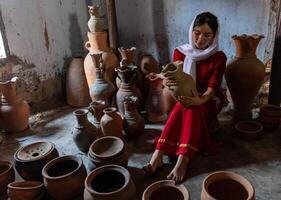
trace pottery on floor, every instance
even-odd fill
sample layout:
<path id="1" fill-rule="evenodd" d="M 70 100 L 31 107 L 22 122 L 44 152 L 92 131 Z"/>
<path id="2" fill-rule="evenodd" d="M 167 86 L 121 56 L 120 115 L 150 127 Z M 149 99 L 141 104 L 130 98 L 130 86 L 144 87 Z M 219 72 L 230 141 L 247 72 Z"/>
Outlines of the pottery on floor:
<path id="1" fill-rule="evenodd" d="M 45 189 L 43 183 L 38 181 L 15 181 L 17 182 L 13 182 L 8 185 L 8 191 L 7 189 L 8 196 L 10 199 L 11 200 L 41 200 L 44 198 L 45 194 Z"/>
<path id="2" fill-rule="evenodd" d="M 253 140 L 259 138 L 261 135 L 263 130 L 263 126 L 259 122 L 252 120 L 249 120 L 245 121 L 241 121 L 235 124 L 235 128 L 237 135 L 241 138 L 245 140 Z"/>
<path id="3" fill-rule="evenodd" d="M 273 130 L 278 129 L 280 125 L 281 115 L 281 107 L 279 106 L 268 104 L 264 105 L 260 108 L 259 119 L 258 117 L 260 124 L 261 122 L 265 129 Z"/>
<path id="4" fill-rule="evenodd" d="M 14 171 L 12 162 L 8 161 L 5 161 L 1 160 L 0 163 L 0 196 L 3 195 L 5 195 L 7 192 L 7 185 L 15 180 L 15 173 Z"/>

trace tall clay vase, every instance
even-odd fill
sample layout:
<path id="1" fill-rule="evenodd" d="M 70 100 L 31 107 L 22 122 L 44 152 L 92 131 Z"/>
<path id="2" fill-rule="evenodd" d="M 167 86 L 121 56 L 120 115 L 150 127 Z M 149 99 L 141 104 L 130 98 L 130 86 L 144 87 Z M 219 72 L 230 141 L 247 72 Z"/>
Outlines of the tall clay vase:
<path id="1" fill-rule="evenodd" d="M 88 111 L 89 110 L 80 109 L 75 111 L 73 113 L 76 118 L 76 124 L 73 129 L 72 133 L 73 135 L 73 139 L 79 150 L 83 152 L 87 152 L 90 146 L 95 139 L 97 134 L 97 130 L 95 126 L 91 123 L 89 122 L 87 117 Z"/>
<path id="2" fill-rule="evenodd" d="M 151 73 L 145 77 L 148 83 L 149 88 L 149 92 L 147 97 L 146 100 L 146 106 L 145 106 L 147 113 L 147 117 L 148 121 L 153 122 L 160 122 L 166 120 L 167 118 L 166 110 L 164 102 L 163 90 L 163 86 L 162 84 L 163 80 L 154 73 Z"/>
<path id="3" fill-rule="evenodd" d="M 112 82 L 105 80 L 104 75 L 106 68 L 101 56 L 103 55 L 101 54 L 92 54 L 91 56 L 94 62 L 99 63 L 99 64 L 94 67 L 96 67 L 95 74 L 96 72 L 96 77 L 95 81 L 90 87 L 90 95 L 92 99 L 92 101 L 102 100 L 106 101 L 107 106 L 108 105 L 111 105 L 111 102 L 113 97 L 115 93 L 115 88 Z"/>
<path id="4" fill-rule="evenodd" d="M 81 57 L 75 57 L 70 62 L 66 76 L 66 87 L 67 103 L 70 105 L 78 107 L 86 106 L 90 103 L 91 99 L 89 93 L 89 88 L 87 84 L 83 63 L 84 59 Z"/>
<path id="5" fill-rule="evenodd" d="M 114 69 L 119 65 L 118 57 L 114 54 L 112 49 L 108 46 L 107 39 L 107 32 L 93 32 L 95 33 L 88 32 L 88 38 L 90 40 L 86 42 L 85 46 L 86 48 L 89 52 L 85 58 L 84 61 L 84 68 L 88 85 L 90 87 L 93 83 L 95 81 L 96 73 L 95 74 L 96 67 L 99 63 L 94 61 L 91 57 L 91 54 L 102 54 L 102 60 L 104 61 L 105 67 L 105 80 L 112 82 L 112 83 L 115 82 L 115 78 L 116 78 Z"/>
<path id="6" fill-rule="evenodd" d="M 252 117 L 251 111 L 251 107 L 253 100 L 262 84 L 265 76 L 265 67 L 263 63 L 257 58 L 256 53 L 256 49 L 259 43 L 263 36 L 259 35 L 246 35 L 236 36 L 236 35 L 232 37 L 235 43 L 236 47 L 236 55 L 234 59 L 227 65 L 225 76 L 226 81 L 233 101 L 235 111 L 233 121 L 239 121 L 249 119 Z"/>
<path id="7" fill-rule="evenodd" d="M 131 137 L 136 136 L 142 134 L 144 130 L 145 122 L 141 115 L 139 114 L 137 108 L 136 110 L 137 102 L 137 97 L 133 96 L 127 96 L 124 100 L 124 104 L 125 112 L 123 122 L 124 131 L 127 136 Z"/>
<path id="8" fill-rule="evenodd" d="M 4 131 L 9 132 L 19 132 L 24 130 L 28 128 L 29 118 L 29 106 L 26 101 L 22 100 L 17 94 L 16 89 L 17 91 L 16 83 L 18 79 L 17 77 L 13 77 L 10 81 L 2 82 L 0 82 L 0 91 L 1 95 L 0 104 L 0 117 L 1 127 Z"/>
<path id="9" fill-rule="evenodd" d="M 17 182 L 13 182 L 8 185 L 8 191 L 7 189 L 8 196 L 10 200 L 34 200 L 43 200 L 45 195 L 45 190 L 44 185 L 42 182 L 36 181 L 15 181 Z"/>
<path id="10" fill-rule="evenodd" d="M 117 109 L 114 107 L 108 107 L 110 108 L 106 108 L 103 110 L 104 114 L 100 121 L 101 125 L 102 133 L 103 131 L 104 136 L 115 136 L 121 138 L 123 137 L 122 130 L 123 132 L 123 120 L 119 113 L 117 113 Z"/>
<path id="11" fill-rule="evenodd" d="M 5 195 L 7 192 L 7 185 L 15 180 L 15 173 L 13 168 L 13 164 L 9 161 L 0 161 L 0 197 L 1 199 L 1 195 Z"/>

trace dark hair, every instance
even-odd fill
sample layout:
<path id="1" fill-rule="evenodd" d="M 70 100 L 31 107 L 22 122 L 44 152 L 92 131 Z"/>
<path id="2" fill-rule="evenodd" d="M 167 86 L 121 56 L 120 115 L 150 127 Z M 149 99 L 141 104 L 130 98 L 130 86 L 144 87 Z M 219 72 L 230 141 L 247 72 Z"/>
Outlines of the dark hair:
<path id="1" fill-rule="evenodd" d="M 209 12 L 204 12 L 198 15 L 197 16 L 194 22 L 194 24 L 193 28 L 197 26 L 200 26 L 204 24 L 208 24 L 208 25 L 211 29 L 213 31 L 214 35 L 216 34 L 218 27 L 218 21 L 217 17 Z"/>

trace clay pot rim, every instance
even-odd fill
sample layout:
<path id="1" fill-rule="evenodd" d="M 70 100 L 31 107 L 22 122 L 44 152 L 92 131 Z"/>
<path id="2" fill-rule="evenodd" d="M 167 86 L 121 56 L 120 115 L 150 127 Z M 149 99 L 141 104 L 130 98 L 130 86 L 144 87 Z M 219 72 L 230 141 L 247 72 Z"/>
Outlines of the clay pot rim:
<path id="1" fill-rule="evenodd" d="M 20 77 L 15 76 L 10 79 L 4 81 L 0 81 L 0 85 L 4 85 L 10 83 L 8 82 L 13 82 L 13 83 L 17 81 L 19 78 Z"/>
<path id="2" fill-rule="evenodd" d="M 249 34 L 243 34 L 241 35 L 233 35 L 232 38 L 234 40 L 241 40 L 254 39 L 256 40 L 264 38 L 264 35 L 256 34 L 247 35 Z"/>
<path id="3" fill-rule="evenodd" d="M 106 101 L 104 100 L 94 100 L 96 101 L 91 101 L 89 105 L 91 107 L 99 106 L 102 105 L 102 106 L 106 105 Z"/>
<path id="4" fill-rule="evenodd" d="M 13 170 L 13 163 L 10 161 L 3 160 L 1 161 L 0 162 L 0 166 L 8 166 L 8 168 L 4 171 L 1 173 L 0 172 L 0 177 L 3 176 L 5 176 L 6 172 L 7 174 L 12 168 Z"/>
<path id="5" fill-rule="evenodd" d="M 108 164 L 105 165 L 111 164 L 111 162 L 114 163 L 112 162 L 118 161 L 124 157 L 128 156 L 127 155 L 125 148 L 124 151 L 123 151 L 118 155 L 115 157 L 111 158 L 107 160 L 103 160 L 93 157 L 89 152 L 87 155 L 88 159 L 93 163 L 103 164 L 104 162 Z"/>
<path id="6" fill-rule="evenodd" d="M 121 166 L 117 165 L 105 165 L 95 169 L 91 172 L 89 174 L 86 178 L 84 184 L 85 182 L 85 189 L 86 189 L 92 193 L 102 196 L 106 196 L 108 195 L 117 193 L 121 191 L 128 185 L 131 178 L 131 176 L 128 170 L 125 168 Z M 91 183 L 96 176 L 106 171 L 116 171 L 120 173 L 124 176 L 125 181 L 122 187 L 117 190 L 110 192 L 104 193 L 98 192 L 92 189 L 92 187 L 90 187 Z"/>
<path id="7" fill-rule="evenodd" d="M 263 131 L 263 127 L 262 124 L 256 121 L 252 120 L 248 120 L 244 121 L 240 121 L 235 124 L 235 129 L 241 133 L 252 134 L 257 134 Z M 257 129 L 252 131 L 251 130 L 247 130 L 243 129 L 242 128 L 244 124 L 249 124 L 256 125 Z"/>
<path id="8" fill-rule="evenodd" d="M 126 52 L 134 52 L 136 49 L 137 48 L 133 46 L 130 48 L 126 48 L 123 46 L 122 46 L 118 48 L 118 50 L 120 53 L 123 52 L 121 53 Z"/>
<path id="9" fill-rule="evenodd" d="M 24 163 L 28 163 L 38 161 L 43 159 L 50 155 L 54 150 L 55 149 L 55 145 L 51 142 L 47 141 L 37 141 L 39 142 L 34 142 L 21 147 L 15 152 L 14 156 L 14 160 L 17 162 Z M 27 160 L 23 160 L 18 157 L 18 153 L 27 147 L 38 143 L 46 143 L 51 145 L 51 149 L 47 152 L 46 153 L 46 154 L 40 157 L 36 157 L 33 159 Z"/>
<path id="10" fill-rule="evenodd" d="M 164 78 L 166 74 L 171 74 L 176 73 L 179 69 L 180 68 L 172 63 L 167 63 L 169 64 L 165 65 L 163 69 L 161 71 L 160 75 L 164 76 Z M 163 72 L 161 72 L 165 69 L 164 68 L 166 68 L 167 65 L 171 65 L 175 66 L 175 70 L 171 70 Z"/>
<path id="11" fill-rule="evenodd" d="M 269 115 L 273 117 L 281 117 L 281 107 L 279 106 L 274 105 L 270 104 L 267 104 L 263 105 L 260 109 L 260 114 Z"/>
<path id="12" fill-rule="evenodd" d="M 76 116 L 78 116 L 87 115 L 89 111 L 86 109 L 78 109 L 74 111 L 73 110 L 73 114 Z"/>
<path id="13" fill-rule="evenodd" d="M 39 181 L 28 180 L 25 180 L 21 181 L 15 181 L 11 183 L 8 184 L 8 188 L 11 189 L 24 190 L 28 190 L 39 189 L 44 187 L 44 184 L 43 183 Z M 23 184 L 25 183 L 30 184 L 34 184 L 34 186 L 27 186 Z"/>
<path id="14" fill-rule="evenodd" d="M 142 198 L 142 200 L 150 199 L 151 194 L 158 189 L 162 187 L 169 187 L 177 189 L 183 195 L 184 199 L 185 200 L 189 200 L 189 192 L 183 184 L 175 184 L 175 181 L 171 180 L 161 180 L 153 183 L 148 186 L 143 193 Z"/>
<path id="15" fill-rule="evenodd" d="M 251 182 L 244 177 L 236 173 L 228 171 L 217 171 L 210 174 L 203 180 L 202 185 L 202 192 L 204 191 L 207 198 L 213 199 L 213 198 L 208 192 L 208 186 L 212 183 L 219 180 L 226 180 L 228 179 L 233 180 L 237 182 L 242 185 L 247 192 L 248 193 L 248 197 L 247 200 L 252 200 L 255 195 L 255 190 Z M 222 176 L 224 177 L 221 177 Z"/>
<path id="16" fill-rule="evenodd" d="M 118 111 L 117 110 L 117 108 L 115 107 L 109 107 L 104 109 L 103 108 L 103 113 L 106 114 L 110 113 Z"/>
<path id="17" fill-rule="evenodd" d="M 50 161 L 43 167 L 42 172 L 42 176 L 45 178 L 54 180 L 61 179 L 62 179 L 69 176 L 70 175 L 74 174 L 79 171 L 79 170 L 83 164 L 82 159 L 80 157 L 71 155 L 64 155 L 66 156 L 61 156 L 54 159 Z M 54 176 L 56 177 L 51 176 L 47 173 L 49 169 L 58 163 L 65 161 L 67 161 L 68 160 L 77 162 L 78 166 L 72 171 L 66 174 L 59 176 Z"/>

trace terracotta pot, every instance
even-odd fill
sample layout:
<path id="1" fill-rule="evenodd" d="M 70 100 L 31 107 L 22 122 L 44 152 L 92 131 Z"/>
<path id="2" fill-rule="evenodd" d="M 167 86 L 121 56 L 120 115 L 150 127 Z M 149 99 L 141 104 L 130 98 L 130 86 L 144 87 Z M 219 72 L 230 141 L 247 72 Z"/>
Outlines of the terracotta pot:
<path id="1" fill-rule="evenodd" d="M 0 91 L 1 95 L 0 104 L 0 115 L 1 127 L 4 131 L 9 132 L 19 132 L 24 130 L 28 128 L 29 108 L 29 106 L 26 101 L 23 100 L 18 96 L 16 91 L 17 89 L 16 83 L 18 79 L 17 77 L 13 77 L 10 81 L 2 82 L 0 82 Z"/>
<path id="2" fill-rule="evenodd" d="M 236 55 L 234 59 L 227 65 L 225 76 L 226 81 L 234 104 L 235 111 L 233 120 L 236 121 L 244 120 L 252 118 L 251 110 L 251 106 L 255 96 L 257 95 L 258 91 L 262 84 L 265 76 L 265 67 L 263 63 L 256 57 L 256 49 L 259 43 L 263 36 L 259 35 L 246 35 L 236 36 L 236 35 L 232 37 L 235 43 L 236 47 Z"/>
<path id="3" fill-rule="evenodd" d="M 109 107 L 111 108 L 106 108 L 103 110 L 104 114 L 100 121 L 101 125 L 102 133 L 103 131 L 104 136 L 115 136 L 121 138 L 123 137 L 123 132 L 122 134 L 123 128 L 123 120 L 120 114 L 118 112 L 117 114 L 117 109 L 114 107 Z"/>
<path id="4" fill-rule="evenodd" d="M 135 53 L 136 49 L 135 47 L 131 47 L 130 49 L 127 49 L 123 47 L 119 47 L 121 48 L 118 48 L 118 52 L 119 51 L 121 56 L 124 61 L 125 59 L 126 64 L 129 65 L 133 63 Z"/>
<path id="5" fill-rule="evenodd" d="M 189 200 L 189 193 L 185 186 L 181 184 L 177 184 L 177 186 L 174 181 L 170 180 L 160 180 L 162 181 L 158 181 L 152 184 L 148 187 L 145 190 L 142 196 L 142 200 L 165 200 L 169 199 L 180 200 Z"/>
<path id="6" fill-rule="evenodd" d="M 86 179 L 85 182 L 84 200 L 124 200 L 122 199 L 131 200 L 135 200 L 136 198 L 135 192 L 136 194 L 135 186 L 132 180 L 129 171 L 124 168 L 120 166 L 114 165 L 106 165 L 96 169 L 89 174 Z"/>
<path id="7" fill-rule="evenodd" d="M 96 71 L 95 73 L 97 63 L 92 59 L 90 55 L 93 54 L 102 54 L 102 60 L 104 61 L 105 67 L 105 80 L 115 83 L 115 70 L 114 72 L 115 67 L 119 66 L 118 58 L 117 57 L 113 52 L 113 51 L 109 46 L 108 48 L 107 37 L 107 32 L 98 32 L 92 33 L 88 32 L 88 37 L 89 41 L 87 42 L 86 42 L 85 46 L 89 52 L 85 58 L 84 63 L 84 68 L 87 81 L 89 88 L 95 81 L 95 77 Z"/>
<path id="8" fill-rule="evenodd" d="M 249 181 L 243 177 L 237 174 L 232 172 L 223 171 L 219 171 L 211 174 L 206 177 L 203 182 L 202 187 L 201 196 L 201 200 L 212 200 L 219 199 L 238 200 L 236 199 L 243 200 L 254 200 L 255 198 L 255 192 L 253 187 Z"/>
<path id="9" fill-rule="evenodd" d="M 95 126 L 89 122 L 87 117 L 88 111 L 89 110 L 80 109 L 73 112 L 76 118 L 76 124 L 73 129 L 73 131 L 72 129 L 73 139 L 80 151 L 84 152 L 88 152 L 90 146 L 95 139 L 97 134 L 97 130 Z"/>
<path id="10" fill-rule="evenodd" d="M 160 71 L 158 62 L 156 61 L 152 55 L 143 55 L 141 59 L 140 66 L 141 71 L 144 76 L 148 75 L 150 73 L 159 73 L 159 71 Z"/>
<path id="11" fill-rule="evenodd" d="M 87 84 L 86 78 L 84 70 L 83 61 L 84 59 L 81 57 L 75 57 L 70 62 L 66 76 L 66 87 L 67 103 L 70 105 L 78 107 L 86 106 L 90 103 L 91 99 L 89 93 L 89 88 Z"/>
<path id="12" fill-rule="evenodd" d="M 8 196 L 10 200 L 40 200 L 44 199 L 45 194 L 45 190 L 44 186 L 42 182 L 34 181 L 15 181 L 17 182 L 13 182 L 8 185 Z"/>
<path id="13" fill-rule="evenodd" d="M 278 129 L 280 124 L 281 114 L 281 109 L 279 106 L 267 104 L 268 105 L 263 105 L 260 109 L 259 120 L 266 129 L 275 130 L 273 129 Z"/>
<path id="14" fill-rule="evenodd" d="M 146 101 L 146 106 L 145 106 L 147 113 L 147 117 L 148 121 L 153 122 L 158 122 L 165 121 L 167 118 L 166 110 L 164 102 L 163 90 L 162 79 L 159 77 L 154 73 L 151 73 L 146 77 L 149 84 L 149 92 Z"/>
<path id="15" fill-rule="evenodd" d="M 84 186 L 83 184 L 87 174 L 81 158 L 76 156 L 63 156 L 55 159 L 46 164 L 42 171 L 42 174 L 44 178 L 44 184 L 48 193 L 52 198 L 62 200 L 71 200 L 76 198 L 83 192 Z"/>
<path id="16" fill-rule="evenodd" d="M 104 19 L 100 16 L 99 11 L 99 6 L 93 5 L 95 6 L 88 6 L 89 10 L 90 18 L 88 21 L 88 27 L 91 32 L 100 32 L 104 31 Z"/>
<path id="17" fill-rule="evenodd" d="M 20 148 L 15 152 L 14 157 L 15 163 L 15 167 L 17 171 L 23 179 L 30 180 L 37 180 L 39 181 L 43 179 L 42 174 L 42 170 L 45 165 L 46 164 L 51 160 L 55 158 L 59 155 L 53 143 L 45 141 L 40 141 L 42 142 L 37 142 L 26 145 Z"/>
<path id="18" fill-rule="evenodd" d="M 9 161 L 0 161 L 0 196 L 3 195 L 5 195 L 7 192 L 7 185 L 15 180 L 15 173 L 13 168 L 13 164 Z"/>
<path id="19" fill-rule="evenodd" d="M 247 140 L 253 140 L 259 138 L 261 135 L 263 130 L 263 126 L 259 123 L 253 120 L 250 120 L 246 121 L 241 121 L 235 124 L 236 133 L 237 133 L 240 138 Z"/>

